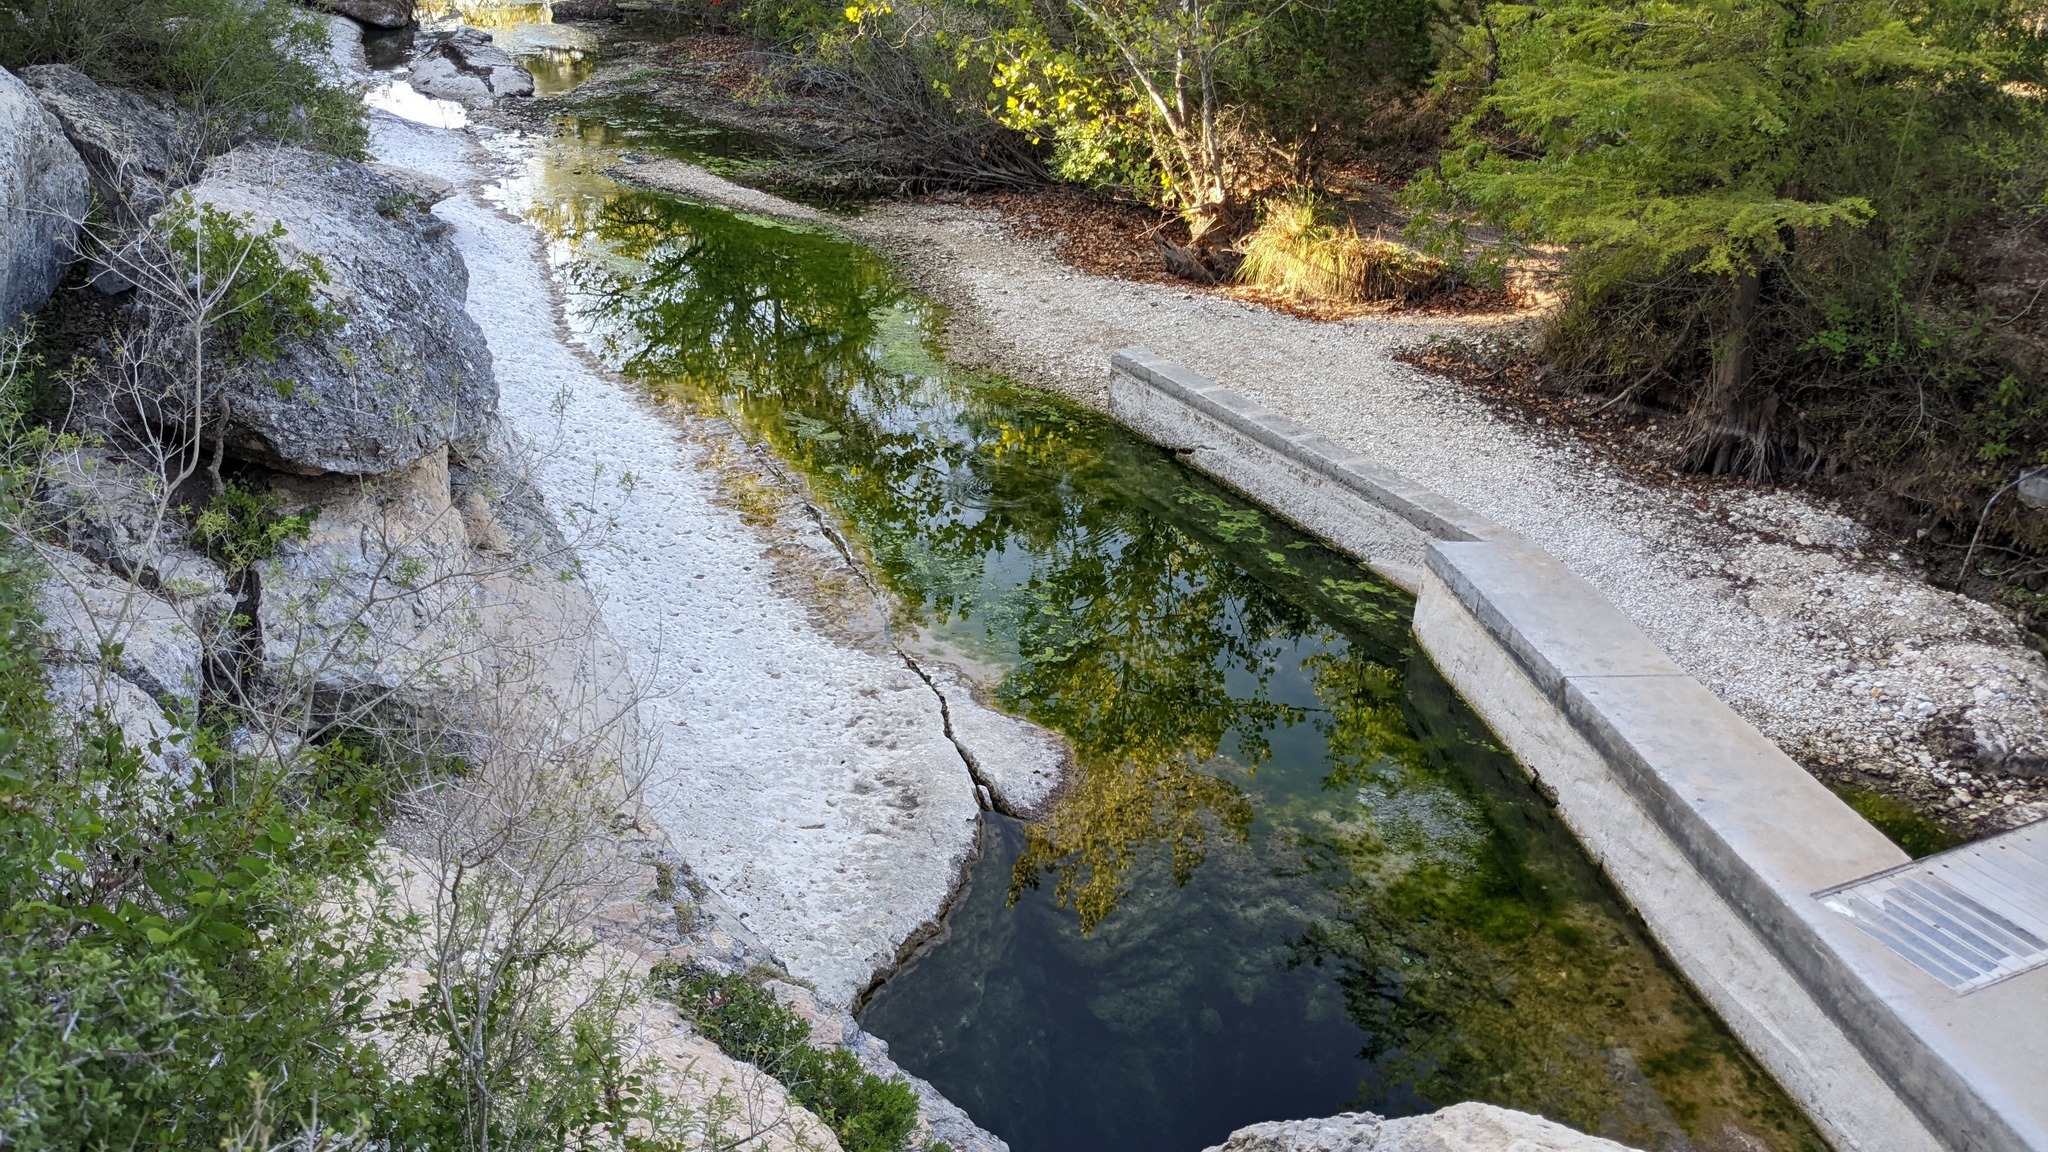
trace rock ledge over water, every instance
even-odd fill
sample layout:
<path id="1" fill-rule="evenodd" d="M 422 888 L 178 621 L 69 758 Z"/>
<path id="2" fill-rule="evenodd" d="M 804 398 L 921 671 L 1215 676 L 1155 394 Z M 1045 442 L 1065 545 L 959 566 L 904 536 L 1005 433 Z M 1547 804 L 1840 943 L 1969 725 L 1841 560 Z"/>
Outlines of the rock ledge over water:
<path id="1" fill-rule="evenodd" d="M 1387 1120 L 1371 1113 L 1347 1113 L 1327 1118 L 1257 1124 L 1233 1132 L 1226 1142 L 1205 1152 L 1630 1152 L 1625 1146 L 1603 1138 L 1587 1135 L 1538 1116 L 1479 1103 L 1464 1103 L 1424 1116 Z"/>

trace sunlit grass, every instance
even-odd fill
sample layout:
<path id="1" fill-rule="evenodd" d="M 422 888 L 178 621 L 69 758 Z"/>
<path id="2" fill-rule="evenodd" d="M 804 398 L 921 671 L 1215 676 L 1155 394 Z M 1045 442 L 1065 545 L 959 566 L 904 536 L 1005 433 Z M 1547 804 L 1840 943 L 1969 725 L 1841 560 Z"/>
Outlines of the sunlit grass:
<path id="1" fill-rule="evenodd" d="M 1441 261 L 1393 241 L 1362 235 L 1352 223 L 1338 220 L 1326 204 L 1311 192 L 1301 191 L 1265 202 L 1259 227 L 1238 245 L 1244 258 L 1237 274 L 1239 281 L 1307 302 L 1350 303 L 1391 299 L 1414 299 L 1443 289 L 1446 269 Z"/>

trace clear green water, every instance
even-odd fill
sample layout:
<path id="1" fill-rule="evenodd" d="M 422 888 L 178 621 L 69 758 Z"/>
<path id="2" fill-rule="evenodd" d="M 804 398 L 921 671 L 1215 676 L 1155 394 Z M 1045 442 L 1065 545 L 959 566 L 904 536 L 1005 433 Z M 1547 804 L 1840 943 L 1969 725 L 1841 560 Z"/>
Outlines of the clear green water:
<path id="1" fill-rule="evenodd" d="M 1520 1107 L 1651 1149 L 1821 1149 L 1820 1140 L 1663 959 L 1539 795 L 1413 645 L 1406 596 L 1099 417 L 1025 388 L 949 368 L 935 350 L 941 317 L 871 252 L 836 235 L 623 188 L 597 175 L 613 158 L 589 142 L 603 110 L 586 108 L 514 200 L 557 238 L 577 320 L 610 360 L 654 392 L 729 417 L 801 470 L 863 548 L 928 644 L 986 671 L 1002 704 L 1068 736 L 1079 754 L 1076 784 L 1043 822 L 990 818 L 979 859 L 940 939 L 872 995 L 861 1018 L 897 1056 L 1020 1151 L 1195 1152 L 1245 1123 L 1362 1108 L 1400 1115 L 1473 1098 Z M 653 133 L 626 123 L 616 129 L 641 148 Z"/>

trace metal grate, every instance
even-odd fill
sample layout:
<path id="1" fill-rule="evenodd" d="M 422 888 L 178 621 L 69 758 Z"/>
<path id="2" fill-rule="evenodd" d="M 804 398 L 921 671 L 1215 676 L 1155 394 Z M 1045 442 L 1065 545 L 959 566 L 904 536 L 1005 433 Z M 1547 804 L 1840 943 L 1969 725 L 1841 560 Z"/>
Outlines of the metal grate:
<path id="1" fill-rule="evenodd" d="M 2048 963 L 2048 821 L 2043 821 L 1815 894 L 1824 905 L 1958 993 L 1968 993 Z"/>

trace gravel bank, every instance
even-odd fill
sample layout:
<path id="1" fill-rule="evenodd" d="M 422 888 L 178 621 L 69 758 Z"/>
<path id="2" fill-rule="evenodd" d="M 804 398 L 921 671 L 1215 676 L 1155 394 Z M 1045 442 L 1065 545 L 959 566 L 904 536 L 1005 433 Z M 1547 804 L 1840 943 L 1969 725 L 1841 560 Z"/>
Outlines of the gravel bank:
<path id="1" fill-rule="evenodd" d="M 1933 588 L 1911 567 L 1876 552 L 1866 530 L 1845 516 L 1794 493 L 1748 490 L 1711 492 L 1649 487 L 1619 475 L 1558 435 L 1500 418 L 1456 386 L 1394 360 L 1394 352 L 1437 333 L 1471 331 L 1471 322 L 1377 316 L 1318 324 L 1232 300 L 1078 273 L 1039 244 L 1016 241 L 991 214 L 941 204 L 880 207 L 850 222 L 851 230 L 900 259 L 919 286 L 953 307 L 952 353 L 1105 408 L 1108 355 L 1116 348 L 1140 343 L 1380 461 L 1537 541 L 1614 601 L 1685 667 L 1800 761 L 1829 780 L 1858 776 L 1959 824 L 1988 832 L 2048 815 L 2048 666 L 2010 622 L 1985 605 Z"/>

